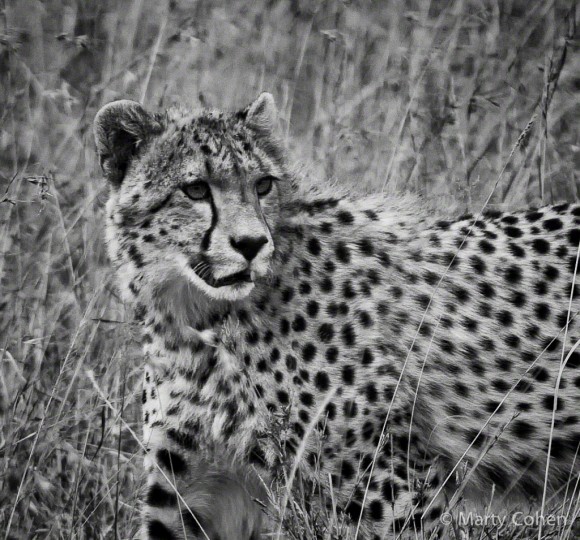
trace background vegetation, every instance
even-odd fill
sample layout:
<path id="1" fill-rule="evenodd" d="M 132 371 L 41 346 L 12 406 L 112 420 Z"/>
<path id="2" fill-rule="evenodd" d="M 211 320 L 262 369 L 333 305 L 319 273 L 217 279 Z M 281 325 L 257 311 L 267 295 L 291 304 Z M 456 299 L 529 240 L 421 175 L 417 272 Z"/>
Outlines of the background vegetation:
<path id="1" fill-rule="evenodd" d="M 578 198 L 580 186 L 580 45 L 575 28 L 579 14 L 572 0 L 235 0 L 5 0 L 0 5 L 0 532 L 6 538 L 130 538 L 136 533 L 137 499 L 141 481 L 139 449 L 128 427 L 139 433 L 140 354 L 107 264 L 103 242 L 102 209 L 107 193 L 95 160 L 91 124 L 95 113 L 103 103 L 119 97 L 133 98 L 156 110 L 178 102 L 191 106 L 242 107 L 264 89 L 274 93 L 281 112 L 281 126 L 294 155 L 324 182 L 335 178 L 358 191 L 412 191 L 429 199 L 444 212 L 479 210 L 495 185 L 490 204 L 511 208 Z"/>

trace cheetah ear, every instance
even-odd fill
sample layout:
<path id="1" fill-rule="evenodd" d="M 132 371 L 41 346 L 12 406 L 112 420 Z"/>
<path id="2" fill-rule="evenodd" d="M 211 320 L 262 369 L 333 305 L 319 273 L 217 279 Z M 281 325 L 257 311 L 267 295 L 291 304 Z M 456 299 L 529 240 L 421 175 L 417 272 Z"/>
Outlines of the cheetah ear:
<path id="1" fill-rule="evenodd" d="M 153 135 L 161 133 L 162 125 L 153 115 L 144 110 L 139 103 L 128 100 L 119 100 L 107 104 L 100 109 L 94 120 L 94 132 L 98 156 L 105 176 L 113 186 L 119 186 L 123 179 L 130 161 L 141 144 Z"/>
<path id="2" fill-rule="evenodd" d="M 278 113 L 273 96 L 270 93 L 264 92 L 259 95 L 257 99 L 241 112 L 245 115 L 245 119 L 248 125 L 260 133 L 266 134 L 270 134 L 275 131 L 278 117 Z"/>

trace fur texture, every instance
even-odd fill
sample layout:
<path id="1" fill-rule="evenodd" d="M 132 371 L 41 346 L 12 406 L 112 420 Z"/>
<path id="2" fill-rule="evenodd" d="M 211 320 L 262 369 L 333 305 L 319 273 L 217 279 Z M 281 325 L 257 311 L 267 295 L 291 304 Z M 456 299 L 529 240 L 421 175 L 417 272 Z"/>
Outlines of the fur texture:
<path id="1" fill-rule="evenodd" d="M 454 493 L 453 478 L 440 490 L 457 461 L 478 464 L 467 488 L 474 500 L 482 500 L 492 485 L 509 496 L 537 494 L 542 486 L 558 374 L 563 359 L 579 335 L 577 285 L 571 289 L 580 235 L 580 206 L 566 204 L 522 212 L 438 220 L 411 199 L 339 194 L 329 187 L 306 188 L 292 170 L 275 132 L 275 110 L 271 96 L 263 95 L 246 109 L 236 113 L 173 110 L 161 117 L 142 112 L 133 104 L 110 105 L 97 119 L 96 138 L 112 188 L 106 214 L 109 251 L 125 298 L 134 306 L 136 319 L 142 324 L 146 368 L 143 405 L 150 489 L 145 499 L 144 530 L 147 538 L 203 538 L 202 528 L 210 538 L 257 538 L 260 530 L 260 480 L 268 484 L 288 466 L 328 392 L 335 392 L 308 440 L 299 470 L 306 479 L 318 476 L 328 488 L 329 474 L 339 509 L 361 524 L 361 538 L 379 538 L 390 530 L 435 530 L 448 491 Z M 575 351 L 569 358 L 560 383 L 551 450 L 550 490 L 567 480 L 580 439 L 580 355 Z M 121 151 L 113 168 L 105 165 L 128 115 L 146 131 L 137 144 Z M 168 476 L 197 520 L 193 521 L 162 471 Z"/>

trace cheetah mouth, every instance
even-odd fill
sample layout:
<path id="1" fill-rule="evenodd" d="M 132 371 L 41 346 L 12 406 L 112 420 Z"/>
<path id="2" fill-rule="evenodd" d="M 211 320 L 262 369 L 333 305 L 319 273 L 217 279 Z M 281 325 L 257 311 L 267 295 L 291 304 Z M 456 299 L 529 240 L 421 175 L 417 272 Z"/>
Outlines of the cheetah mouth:
<path id="1" fill-rule="evenodd" d="M 196 271 L 196 274 L 209 285 L 214 288 L 217 288 L 253 282 L 250 269 L 247 268 L 239 272 L 217 279 L 210 275 L 204 274 L 201 272 Z"/>

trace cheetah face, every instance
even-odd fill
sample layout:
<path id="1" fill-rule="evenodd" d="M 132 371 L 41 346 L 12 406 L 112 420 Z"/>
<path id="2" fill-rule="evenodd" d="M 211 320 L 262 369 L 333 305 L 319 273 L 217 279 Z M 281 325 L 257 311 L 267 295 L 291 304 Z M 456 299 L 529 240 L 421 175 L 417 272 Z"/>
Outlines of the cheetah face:
<path id="1" fill-rule="evenodd" d="M 268 274 L 275 248 L 271 231 L 276 225 L 283 197 L 290 184 L 284 165 L 283 152 L 273 133 L 276 111 L 270 94 L 262 94 L 254 103 L 239 113 L 229 114 L 207 111 L 195 114 L 172 110 L 164 117 L 150 115 L 134 102 L 115 102 L 104 107 L 97 116 L 95 126 L 97 145 L 103 168 L 112 188 L 108 208 L 109 249 L 113 258 L 149 271 L 149 279 L 153 275 L 159 284 L 177 274 L 183 277 L 205 296 L 217 300 L 238 300 L 250 294 L 256 282 Z"/>

